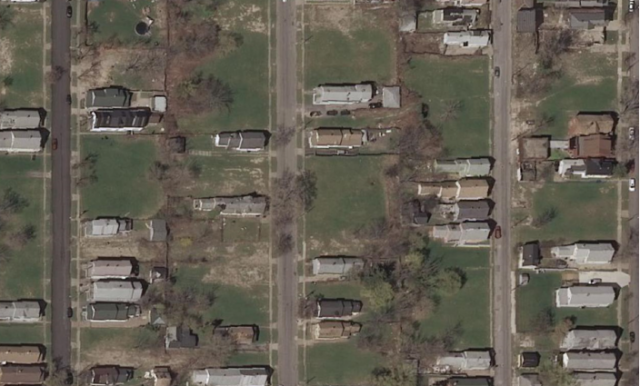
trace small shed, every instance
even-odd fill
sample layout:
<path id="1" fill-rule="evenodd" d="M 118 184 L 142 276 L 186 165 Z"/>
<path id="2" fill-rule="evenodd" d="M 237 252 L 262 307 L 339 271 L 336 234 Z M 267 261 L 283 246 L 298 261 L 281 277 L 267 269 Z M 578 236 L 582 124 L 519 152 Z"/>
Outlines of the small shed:
<path id="1" fill-rule="evenodd" d="M 166 241 L 168 233 L 167 224 L 165 220 L 159 219 L 152 219 L 147 223 L 147 227 L 150 231 L 149 236 L 149 241 Z"/>
<path id="2" fill-rule="evenodd" d="M 537 352 L 522 352 L 520 356 L 520 367 L 527 368 L 534 368 L 539 366 L 540 362 L 541 355 Z"/>
<path id="3" fill-rule="evenodd" d="M 390 87 L 382 87 L 382 102 L 384 108 L 400 108 L 401 104 L 401 95 L 399 86 L 394 86 Z"/>
<path id="4" fill-rule="evenodd" d="M 517 28 L 517 32 L 522 33 L 536 33 L 539 25 L 539 16 L 542 12 L 538 12 L 535 8 L 521 8 L 517 14 L 517 19 L 516 24 Z"/>

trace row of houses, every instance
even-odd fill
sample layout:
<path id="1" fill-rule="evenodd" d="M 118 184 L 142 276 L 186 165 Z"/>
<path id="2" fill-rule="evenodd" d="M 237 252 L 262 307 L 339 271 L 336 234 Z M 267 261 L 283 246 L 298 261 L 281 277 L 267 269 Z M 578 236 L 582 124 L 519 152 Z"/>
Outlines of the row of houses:
<path id="1" fill-rule="evenodd" d="M 8 110 L 0 111 L 0 152 L 17 153 L 33 153 L 41 151 L 44 145 L 48 132 L 43 128 L 45 112 L 40 109 L 14 109 Z"/>
<path id="2" fill-rule="evenodd" d="M 192 370 L 187 378 L 186 385 L 197 386 L 268 386 L 273 369 L 266 367 L 248 367 L 227 367 L 221 368 L 215 367 Z M 131 367 L 127 367 L 112 365 L 107 366 L 96 366 L 90 369 L 90 385 L 95 386 L 121 385 L 126 383 L 134 378 L 135 369 Z M 145 374 L 146 378 L 153 379 L 155 386 L 169 386 L 172 382 L 172 373 L 168 367 L 157 367 Z"/>
<path id="3" fill-rule="evenodd" d="M 95 132 L 141 132 L 147 125 L 160 123 L 167 108 L 167 100 L 165 95 L 158 95 L 152 96 L 149 100 L 148 106 L 132 106 L 133 94 L 130 90 L 119 86 L 111 86 L 109 87 L 94 89 L 87 91 L 85 99 L 85 107 L 89 112 L 90 131 Z"/>

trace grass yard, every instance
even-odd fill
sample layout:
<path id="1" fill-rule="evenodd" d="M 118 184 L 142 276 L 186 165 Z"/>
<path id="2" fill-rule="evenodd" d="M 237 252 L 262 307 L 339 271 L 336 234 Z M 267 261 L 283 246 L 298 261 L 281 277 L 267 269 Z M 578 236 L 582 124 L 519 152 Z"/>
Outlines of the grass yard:
<path id="1" fill-rule="evenodd" d="M 611 183 L 579 182 L 570 182 L 556 183 L 548 182 L 533 194 L 533 214 L 534 218 L 546 212 L 551 208 L 556 210 L 556 217 L 542 227 L 536 228 L 529 226 L 521 227 L 518 233 L 521 241 L 539 240 L 555 240 L 559 242 L 572 242 L 580 240 L 612 240 L 616 238 L 616 230 L 617 224 L 616 207 L 617 193 L 615 184 Z"/>
<path id="2" fill-rule="evenodd" d="M 442 298 L 440 304 L 432 311 L 432 315 L 421 323 L 421 329 L 426 336 L 436 336 L 460 324 L 461 334 L 457 337 L 455 345 L 457 349 L 463 349 L 477 347 L 490 347 L 490 310 L 489 306 L 490 300 L 490 270 L 483 268 L 476 269 L 465 269 L 466 282 L 462 288 L 454 295 Z"/>
<path id="3" fill-rule="evenodd" d="M 0 341 L 3 344 L 44 344 L 44 328 L 50 328 L 42 325 L 22 325 L 14 324 L 12 325 L 4 324 L 0 326 Z"/>
<path id="4" fill-rule="evenodd" d="M 608 111 L 615 110 L 616 103 L 617 71 L 617 62 L 607 54 L 587 53 L 579 54 L 570 54 L 570 64 L 573 74 L 567 74 L 554 84 L 539 105 L 539 112 L 554 118 L 553 122 L 545 129 L 536 134 L 548 134 L 555 138 L 566 138 L 569 120 L 577 113 L 581 111 Z"/>
<path id="5" fill-rule="evenodd" d="M 96 158 L 95 169 L 96 181 L 82 188 L 82 203 L 85 218 L 93 218 L 99 216 L 124 216 L 136 218 L 145 218 L 153 216 L 162 204 L 163 199 L 163 192 L 160 184 L 149 177 L 149 170 L 157 158 L 154 140 L 140 137 L 110 135 L 107 140 L 100 136 L 82 136 L 82 157 L 95 153 Z"/>
<path id="6" fill-rule="evenodd" d="M 374 368 L 382 363 L 383 358 L 376 354 L 364 351 L 357 348 L 355 339 L 351 339 L 344 342 L 319 343 L 307 348 L 307 365 L 306 378 L 300 383 L 311 385 L 362 385 L 369 384 L 371 373 Z"/>
<path id="7" fill-rule="evenodd" d="M 241 353 L 237 353 L 233 355 L 229 358 L 227 362 L 227 366 L 248 366 L 252 365 L 256 366 L 265 365 L 269 365 L 269 352 L 259 353 L 255 353 L 243 352 Z"/>
<path id="8" fill-rule="evenodd" d="M 317 174 L 317 197 L 312 210 L 306 216 L 306 232 L 311 242 L 311 248 L 324 254 L 331 253 L 356 253 L 357 247 L 354 243 L 352 233 L 378 219 L 385 217 L 385 197 L 381 174 L 383 168 L 381 157 L 315 157 L 307 160 L 306 167 Z"/>
<path id="9" fill-rule="evenodd" d="M 188 156 L 187 161 L 199 166 L 201 171 L 199 177 L 194 179 L 193 183 L 179 186 L 173 194 L 180 195 L 190 195 L 196 197 L 209 197 L 219 195 L 235 195 L 256 192 L 264 194 L 268 193 L 269 164 L 267 156 L 248 156 L 230 152 L 210 157 L 200 156 Z"/>
<path id="10" fill-rule="evenodd" d="M 440 243 L 432 242 L 428 246 L 431 252 L 431 256 L 439 257 L 441 261 L 441 267 L 446 268 L 489 268 L 490 264 L 490 254 L 488 249 L 480 248 L 462 248 L 448 247 Z"/>
<path id="11" fill-rule="evenodd" d="M 405 76 L 406 85 L 421 95 L 423 102 L 429 105 L 429 118 L 431 122 L 442 130 L 445 154 L 450 157 L 468 157 L 488 155 L 490 151 L 489 147 L 490 129 L 490 114 L 488 62 L 486 57 L 445 58 L 434 56 L 427 59 L 415 59 L 411 61 L 410 69 Z M 453 104 L 458 104 L 459 108 L 453 108 Z"/>
<path id="12" fill-rule="evenodd" d="M 617 325 L 616 306 L 614 305 L 607 308 L 576 309 L 555 307 L 555 290 L 561 286 L 562 282 L 562 277 L 560 273 L 540 273 L 542 274 L 532 275 L 529 284 L 523 287 L 517 288 L 517 315 L 516 313 L 517 327 L 519 332 L 533 332 L 535 327 L 533 323 L 537 315 L 549 308 L 553 309 L 555 314 L 554 321 L 557 323 L 568 317 L 572 316 L 576 318 L 576 325 L 586 326 Z"/>
<path id="13" fill-rule="evenodd" d="M 3 58 L 0 64 L 0 94 L 6 102 L 8 108 L 31 107 L 41 107 L 43 100 L 43 24 L 42 5 L 22 7 L 18 5 L 1 5 L 1 7 L 11 7 L 14 15 L 12 22 L 0 33 L 0 48 L 3 53 Z"/>
<path id="14" fill-rule="evenodd" d="M 92 36 L 92 40 L 99 43 L 104 41 L 117 40 L 120 44 L 127 45 L 142 42 L 158 41 L 162 34 L 157 24 L 152 25 L 149 36 L 140 36 L 136 34 L 134 29 L 137 23 L 141 21 L 146 14 L 143 10 L 147 9 L 151 11 L 148 15 L 153 19 L 157 19 L 155 13 L 154 2 L 151 0 L 138 0 L 134 2 L 122 0 L 112 0 L 108 1 L 90 2 L 88 6 L 89 7 L 88 20 L 90 26 L 95 26 L 95 31 Z"/>
<path id="15" fill-rule="evenodd" d="M 326 298 L 343 298 L 348 299 L 361 300 L 363 296 L 362 293 L 362 286 L 357 283 L 359 282 L 346 282 L 342 281 L 340 282 L 319 282 L 311 283 L 306 286 L 306 296 Z M 366 304 L 365 309 L 366 311 Z"/>

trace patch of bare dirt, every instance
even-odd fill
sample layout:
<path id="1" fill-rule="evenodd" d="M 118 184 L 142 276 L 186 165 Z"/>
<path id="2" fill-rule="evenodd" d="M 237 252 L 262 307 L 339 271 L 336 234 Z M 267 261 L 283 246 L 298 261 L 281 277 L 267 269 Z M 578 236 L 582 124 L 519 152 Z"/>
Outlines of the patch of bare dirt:
<path id="1" fill-rule="evenodd" d="M 203 278 L 203 282 L 214 282 L 220 284 L 246 288 L 256 285 L 262 285 L 268 282 L 268 276 L 269 254 L 268 243 L 255 243 L 255 252 L 247 256 L 239 256 L 236 252 L 237 246 L 230 246 L 224 247 L 226 254 L 233 257 L 221 259 L 211 266 L 208 273 Z"/>
<path id="2" fill-rule="evenodd" d="M 0 56 L 2 59 L 0 62 L 0 73 L 6 74 L 11 72 L 13 66 L 12 47 L 10 40 L 5 38 L 6 39 L 0 39 Z"/>
<path id="3" fill-rule="evenodd" d="M 227 13 L 233 14 L 233 17 L 220 17 L 217 21 L 223 30 L 232 30 L 240 28 L 258 33 L 267 33 L 267 29 L 268 27 L 264 17 L 265 12 L 263 8 L 254 4 L 248 5 L 238 5 L 233 2 L 221 8 L 220 13 L 223 15 Z"/>

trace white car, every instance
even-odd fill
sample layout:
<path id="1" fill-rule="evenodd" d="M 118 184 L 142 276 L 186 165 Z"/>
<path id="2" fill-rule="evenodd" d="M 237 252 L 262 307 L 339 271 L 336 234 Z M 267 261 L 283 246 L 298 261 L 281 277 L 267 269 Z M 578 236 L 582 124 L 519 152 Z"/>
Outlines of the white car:
<path id="1" fill-rule="evenodd" d="M 636 182 L 635 178 L 631 178 L 630 180 L 629 178 L 629 191 L 634 192 L 636 189 Z"/>
<path id="2" fill-rule="evenodd" d="M 628 7 L 628 11 L 629 13 L 633 13 L 635 9 L 635 0 L 629 0 Z"/>
<path id="3" fill-rule="evenodd" d="M 629 141 L 633 143 L 634 141 L 635 143 L 635 127 L 629 127 L 628 134 Z"/>

